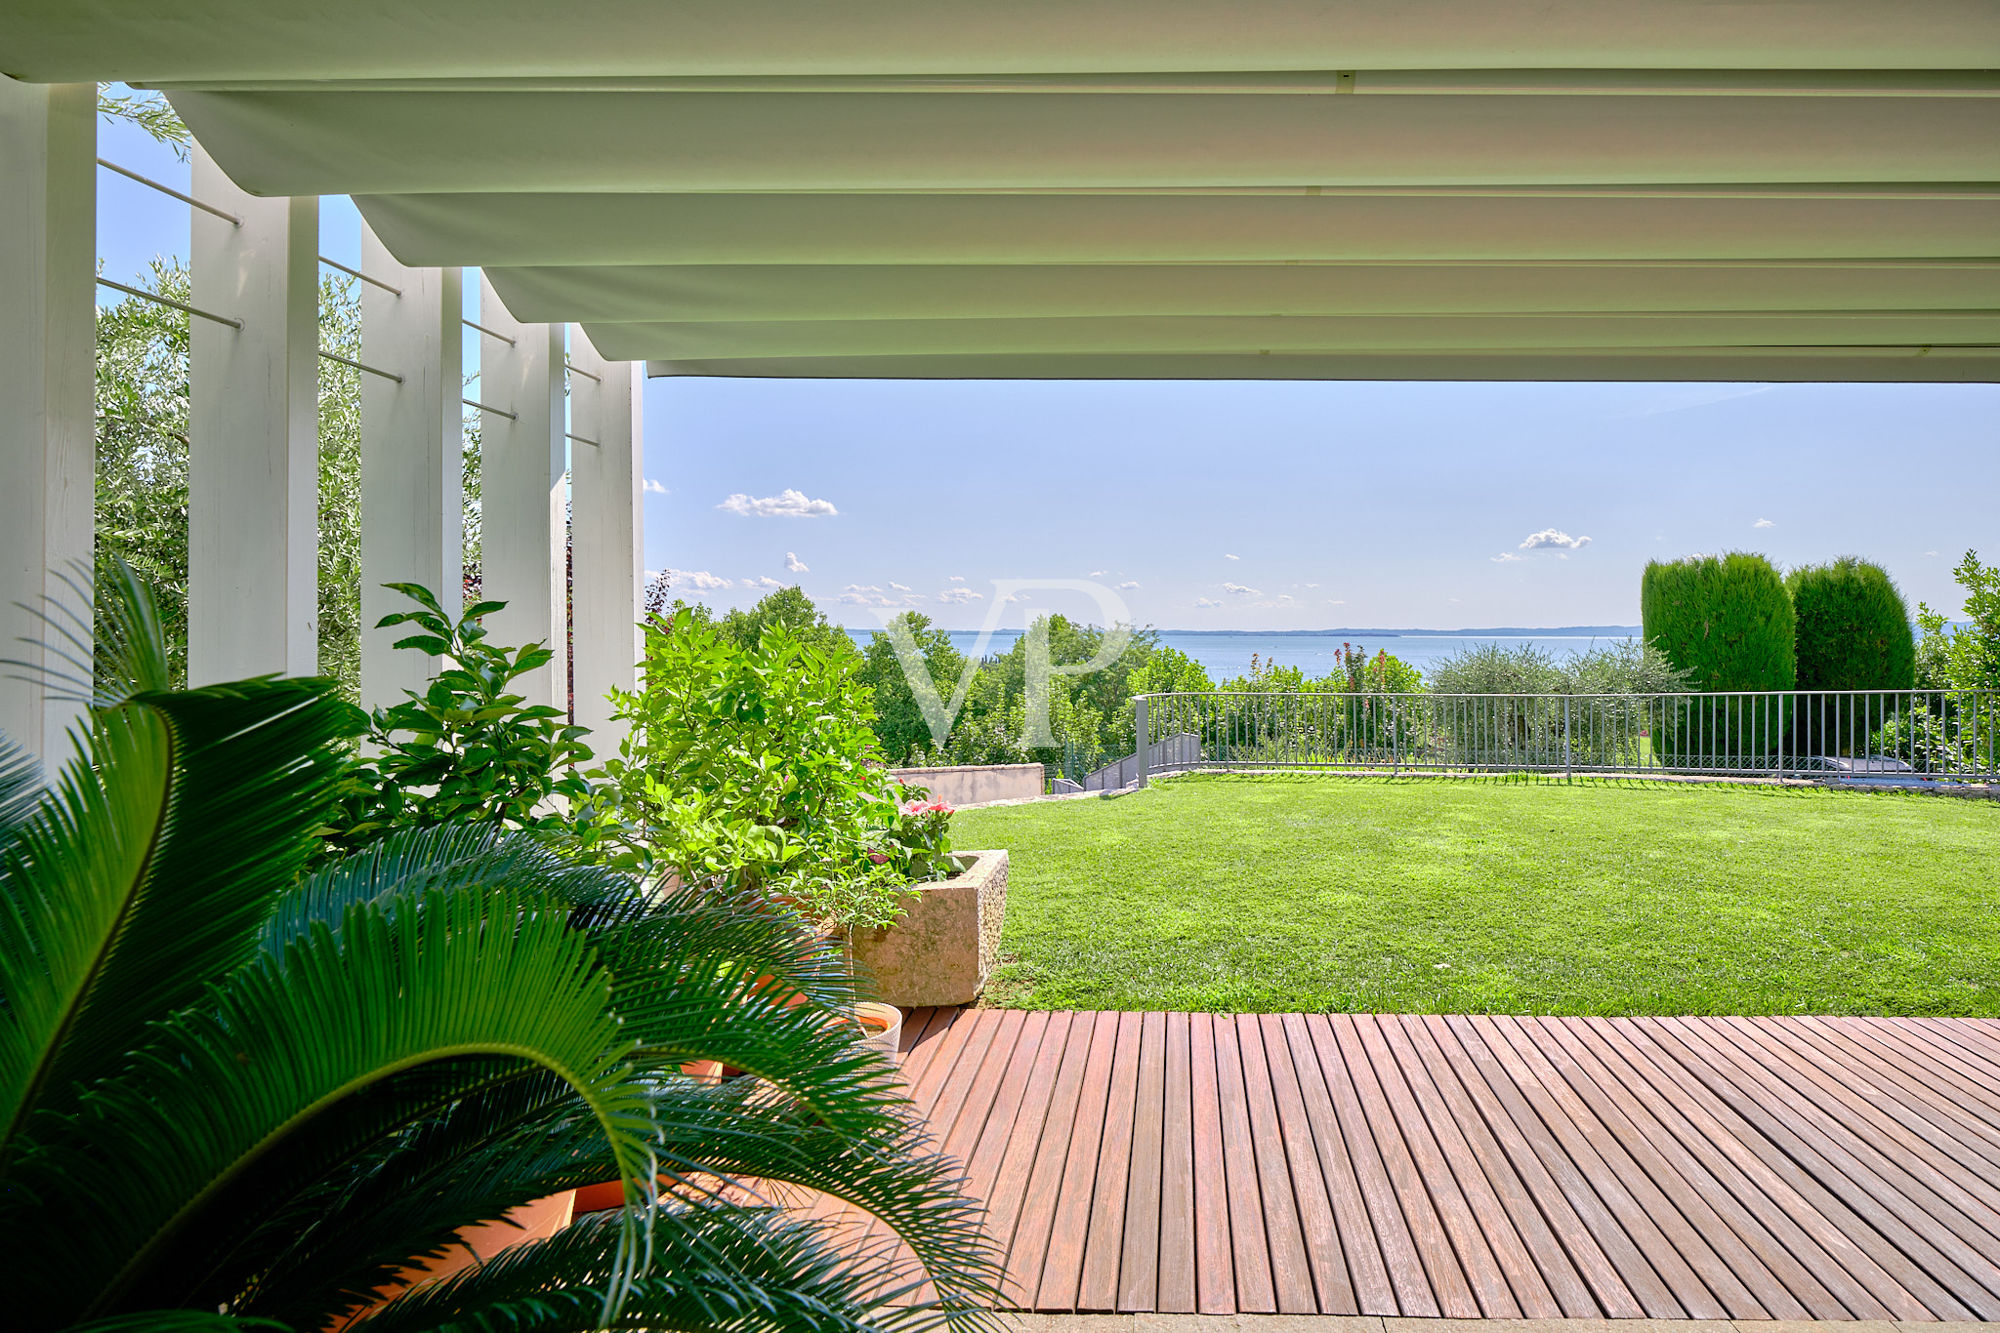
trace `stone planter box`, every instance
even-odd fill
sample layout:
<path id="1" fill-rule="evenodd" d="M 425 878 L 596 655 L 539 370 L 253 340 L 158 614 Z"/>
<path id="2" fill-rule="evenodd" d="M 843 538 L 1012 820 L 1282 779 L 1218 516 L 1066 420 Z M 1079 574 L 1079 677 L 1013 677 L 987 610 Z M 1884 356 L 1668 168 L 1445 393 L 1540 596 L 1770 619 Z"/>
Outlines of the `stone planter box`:
<path id="1" fill-rule="evenodd" d="M 976 1000 L 995 964 L 1004 916 L 1009 854 L 1003 849 L 960 853 L 967 865 L 952 878 L 912 888 L 904 915 L 891 927 L 856 932 L 852 941 L 853 959 L 869 971 L 875 998 L 902 1008 L 960 1005 Z"/>

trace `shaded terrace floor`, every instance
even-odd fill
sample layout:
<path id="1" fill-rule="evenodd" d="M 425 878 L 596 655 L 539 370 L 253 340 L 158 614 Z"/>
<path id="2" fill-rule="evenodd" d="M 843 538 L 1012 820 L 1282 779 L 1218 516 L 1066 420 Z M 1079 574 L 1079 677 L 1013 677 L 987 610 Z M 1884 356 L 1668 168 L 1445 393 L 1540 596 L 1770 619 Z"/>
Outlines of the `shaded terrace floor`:
<path id="1" fill-rule="evenodd" d="M 1964 1019 L 1621 1019 L 918 1010 L 905 1024 L 905 1072 L 945 1151 L 961 1160 L 1005 1251 L 1009 1305 L 1040 1311 L 1277 1312 L 1515 1318 L 2000 1319 L 2000 1021 Z"/>

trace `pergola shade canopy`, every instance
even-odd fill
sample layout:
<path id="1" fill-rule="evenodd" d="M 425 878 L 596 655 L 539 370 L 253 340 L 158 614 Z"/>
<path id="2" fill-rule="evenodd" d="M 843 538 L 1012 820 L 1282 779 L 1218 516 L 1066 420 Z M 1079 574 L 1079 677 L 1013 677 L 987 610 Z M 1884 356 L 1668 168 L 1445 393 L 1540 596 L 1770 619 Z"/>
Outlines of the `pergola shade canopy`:
<path id="1" fill-rule="evenodd" d="M 268 194 L 350 193 L 395 257 L 408 265 L 480 265 L 520 319 L 581 323 L 605 356 L 652 361 L 654 373 L 757 375 L 1994 379 L 2000 365 L 2000 9 L 1988 0 L 1788 4 L 1687 0 L 1443 0 L 1386 6 L 1355 0 L 1074 0 L 1068 3 L 643 2 L 286 5 L 204 0 L 162 12 L 137 0 L 84 0 L 0 17 L 6 74 L 37 79 L 117 78 L 164 87 L 206 148 L 245 189 Z"/>

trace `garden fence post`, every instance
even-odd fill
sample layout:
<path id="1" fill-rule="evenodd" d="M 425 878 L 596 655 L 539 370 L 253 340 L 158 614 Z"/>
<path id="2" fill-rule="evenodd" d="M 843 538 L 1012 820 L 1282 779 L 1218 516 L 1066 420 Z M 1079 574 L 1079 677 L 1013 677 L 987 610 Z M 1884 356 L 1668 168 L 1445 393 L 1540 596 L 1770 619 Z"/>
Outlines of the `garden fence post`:
<path id="1" fill-rule="evenodd" d="M 1570 696 L 1565 694 L 1563 714 L 1563 745 L 1565 757 L 1566 781 L 1573 781 L 1574 757 L 1572 739 L 1572 701 Z"/>
<path id="2" fill-rule="evenodd" d="M 1142 789 L 1148 786 L 1150 749 L 1148 703 L 1147 696 L 1141 695 L 1134 700 L 1136 753 L 1135 758 L 1137 787 Z"/>

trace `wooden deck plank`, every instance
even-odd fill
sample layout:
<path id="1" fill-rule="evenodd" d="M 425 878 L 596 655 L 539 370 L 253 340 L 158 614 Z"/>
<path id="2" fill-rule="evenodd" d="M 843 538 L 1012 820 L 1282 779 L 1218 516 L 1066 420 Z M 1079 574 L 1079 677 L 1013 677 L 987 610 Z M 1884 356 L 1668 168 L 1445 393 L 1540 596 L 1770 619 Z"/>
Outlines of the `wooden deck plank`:
<path id="1" fill-rule="evenodd" d="M 1533 1235 L 1538 1224 L 1549 1239 L 1529 1241 L 1533 1250 L 1552 1243 L 1588 1289 L 1580 1302 L 1552 1261 L 1542 1269 L 1570 1318 L 1600 1313 L 1615 1319 L 1645 1318 L 1651 1309 L 1678 1310 L 1678 1305 L 1570 1162 L 1554 1143 L 1508 1080 L 1499 1089 L 1489 1084 L 1488 1075 L 1498 1077 L 1497 1066 L 1484 1070 L 1438 1015 L 1407 1019 L 1413 1031 L 1425 1038 L 1471 1104 L 1461 1115 L 1468 1134 L 1485 1132 L 1513 1170 L 1528 1201 L 1515 1218 L 1525 1237 Z M 1641 1274 L 1653 1305 L 1642 1303 L 1612 1257 L 1613 1252 Z"/>
<path id="2" fill-rule="evenodd" d="M 1400 1206 L 1395 1188 L 1328 1015 L 1310 1015 L 1304 1021 L 1368 1210 L 1372 1232 L 1380 1247 L 1395 1294 L 1398 1314 L 1417 1317 L 1438 1317 L 1442 1311 L 1429 1282 L 1414 1236 Z"/>
<path id="3" fill-rule="evenodd" d="M 1604 1131 L 1586 1111 L 1583 1117 L 1591 1129 L 1578 1122 L 1573 1098 L 1566 1105 L 1522 1059 L 1512 1046 L 1486 1019 L 1451 1017 L 1450 1023 L 1469 1048 L 1492 1059 L 1534 1116 L 1547 1129 L 1551 1141 L 1615 1219 L 1616 1228 L 1628 1238 L 1647 1270 L 1657 1275 L 1672 1297 L 1676 1317 L 1715 1319 L 1726 1317 L 1726 1311 L 1619 1176 L 1599 1153 L 1596 1142 Z M 1628 1282 L 1641 1279 L 1638 1269 L 1626 1273 Z"/>
<path id="4" fill-rule="evenodd" d="M 1673 1131 L 1646 1101 L 1643 1091 L 1622 1081 L 1584 1036 L 1578 1019 L 1554 1019 L 1539 1023 L 1539 1032 L 1555 1042 L 1550 1057 L 1578 1093 L 1591 1100 L 1631 1152 L 1694 1227 L 1698 1229 L 1769 1312 L 1782 1319 L 1841 1319 L 1850 1312 L 1773 1232 L 1767 1222 L 1778 1222 L 1777 1210 L 1755 1190 L 1736 1193 Z"/>
<path id="5" fill-rule="evenodd" d="M 1781 1053 L 1747 1038 L 1724 1021 L 1702 1020 L 1701 1026 L 1713 1039 L 1710 1049 L 1722 1052 L 1775 1097 L 1780 1106 L 1815 1122 L 1816 1131 L 1839 1146 L 1866 1169 L 1885 1193 L 1881 1197 L 1926 1233 L 1950 1260 L 1996 1299 L 2000 1301 L 2000 1240 L 1987 1226 L 2000 1220 L 1946 1174 L 1936 1171 L 1924 1158 L 1919 1144 L 1878 1124 L 1860 1128 L 1866 1113 L 1849 1099 L 1844 1090 L 1822 1087 L 1784 1060 Z"/>
<path id="6" fill-rule="evenodd" d="M 1277 1131 L 1286 1160 L 1292 1193 L 1297 1209 L 1304 1251 L 1319 1313 L 1354 1314 L 1359 1312 L 1330 1193 L 1324 1179 L 1305 1100 L 1281 1016 L 1268 1014 L 1257 1016 L 1278 1120 Z"/>
<path id="7" fill-rule="evenodd" d="M 1155 1309 L 1164 1313 L 1191 1313 L 1197 1309 L 1197 1212 L 1193 1098 L 1195 1085 L 1190 1068 L 1191 1022 L 1186 1012 L 1165 1015 L 1165 1055 L 1160 1208 L 1158 1261 L 1154 1276 L 1157 1294 Z"/>
<path id="8" fill-rule="evenodd" d="M 957 1162 L 1003 1256 L 1002 1291 L 1016 1309 L 1558 1317 L 1925 1319 L 2000 1318 L 2000 1023 L 1971 1020 L 1417 1017 L 916 1010 L 905 1019 L 902 1079 L 941 1152 Z M 831 1227 L 838 1245 L 899 1263 L 875 1294 L 898 1303 L 934 1295 L 908 1251 L 879 1221 L 830 1197 L 771 1183 L 770 1195 Z"/>
<path id="9" fill-rule="evenodd" d="M 1065 1012 L 1052 1015 L 1040 1042 L 1019 1107 L 987 1194 L 988 1233 L 1008 1256 L 1003 1294 L 1016 1309 L 1033 1298 L 1033 1291 L 1024 1291 L 1019 1268 L 1021 1221 L 1031 1180 L 1038 1164 L 1064 1062 L 1069 1050 L 1071 1029 L 1080 1023 L 1088 1025 L 1088 1017 Z M 1041 1243 L 1037 1243 L 1034 1278 L 1038 1280 Z"/>
<path id="10" fill-rule="evenodd" d="M 1856 1070 L 1883 1090 L 1875 1094 L 1885 1111 L 1906 1104 L 1939 1132 L 1949 1134 L 1959 1147 L 1985 1161 L 1989 1172 L 2000 1176 L 2000 1131 L 1979 1115 L 1978 1090 L 1959 1091 L 1947 1080 L 1920 1071 L 1915 1060 L 1891 1047 L 1885 1051 L 1865 1035 L 1857 1035 L 1816 1019 L 1804 1019 L 1796 1027 L 1799 1050 L 1809 1053 L 1821 1068 L 1839 1077 Z"/>
<path id="11" fill-rule="evenodd" d="M 1147 1313 L 1157 1309 L 1165 1132 L 1166 1066 L 1166 1013 L 1154 1011 L 1140 1015 L 1140 1032 L 1133 1091 L 1133 1124 L 1123 1222 L 1124 1232 L 1117 1256 L 1115 1310 Z"/>
<path id="12" fill-rule="evenodd" d="M 1532 1263 L 1475 1164 L 1463 1178 L 1456 1173 L 1439 1138 L 1425 1118 L 1411 1084 L 1412 1071 L 1405 1070 L 1378 1017 L 1366 1015 L 1355 1022 L 1358 1035 L 1436 1208 L 1483 1315 L 1493 1318 L 1521 1318 L 1524 1312 L 1509 1282 L 1508 1267 L 1519 1266 L 1532 1272 Z M 1550 1317 L 1559 1313 L 1545 1285 L 1537 1278 L 1533 1286 Z M 1467 1186 L 1474 1179 L 1484 1190 L 1475 1197 Z"/>
<path id="13" fill-rule="evenodd" d="M 1926 1319 L 1923 1304 L 1888 1277 L 1878 1264 L 1815 1211 L 1789 1179 L 1773 1171 L 1741 1144 L 1738 1136 L 1696 1090 L 1681 1091 L 1659 1079 L 1647 1057 L 1601 1019 L 1580 1021 L 1577 1039 L 1588 1044 L 1604 1068 L 1642 1099 L 1702 1168 L 1734 1196 L 1757 1211 L 1760 1221 L 1839 1303 L 1841 1311 L 1815 1317 L 1873 1319 Z"/>
<path id="14" fill-rule="evenodd" d="M 1587 1288 L 1454 1077 L 1434 1051 L 1421 1024 L 1386 1017 L 1379 1020 L 1383 1033 L 1444 1153 L 1472 1205 L 1523 1315 L 1531 1318 L 1594 1317 L 1599 1311 Z"/>
<path id="15" fill-rule="evenodd" d="M 1223 1154 L 1223 1166 L 1238 1311 L 1273 1314 L 1278 1310 L 1263 1208 L 1256 1151 L 1251 1128 L 1240 1045 L 1232 1016 L 1216 1015 L 1212 1025 Z"/>
<path id="16" fill-rule="evenodd" d="M 1378 1243 L 1354 1165 L 1303 1014 L 1285 1014 L 1280 1019 L 1304 1109 L 1303 1124 L 1309 1132 L 1321 1180 L 1327 1192 L 1355 1306 L 1361 1314 L 1395 1314 L 1399 1309 L 1382 1250 Z M 1328 1303 L 1323 1288 L 1322 1301 L 1328 1313 L 1344 1313 Z"/>
<path id="17" fill-rule="evenodd" d="M 1190 1063 L 1196 1288 L 1196 1308 L 1202 1314 L 1232 1314 L 1238 1311 L 1231 1243 L 1231 1235 L 1215 1051 L 1215 1023 L 1212 1014 L 1190 1014 Z"/>
<path id="18" fill-rule="evenodd" d="M 1329 1015 L 1329 1023 L 1394 1190 L 1395 1197 L 1415 1243 L 1417 1254 L 1443 1317 L 1476 1319 L 1481 1313 L 1477 1299 L 1452 1244 L 1360 1038 L 1357 1021 L 1350 1015 Z"/>
<path id="19" fill-rule="evenodd" d="M 1037 1309 L 1046 1258 L 1063 1189 L 1078 1108 L 1081 1101 L 1098 1014 L 1073 1014 L 1041 1140 L 1018 1219 L 1008 1269 L 1018 1285 L 1014 1291 L 1023 1309 Z"/>
<path id="20" fill-rule="evenodd" d="M 1505 1018 L 1487 1020 L 1491 1032 L 1513 1043 L 1518 1057 L 1547 1092 L 1558 1112 L 1567 1118 L 1642 1209 L 1675 1256 L 1696 1273 L 1715 1302 L 1730 1318 L 1767 1319 L 1771 1314 L 1729 1262 L 1746 1262 L 1733 1235 L 1704 1233 L 1661 1187 L 1664 1182 L 1687 1205 L 1685 1194 L 1670 1177 L 1657 1182 L 1645 1167 L 1665 1171 L 1610 1104 L 1591 1104 L 1566 1080 L 1559 1048 L 1544 1050 L 1522 1024 Z M 1647 1161 L 1635 1160 L 1635 1151 Z M 1719 1250 L 1730 1251 L 1728 1259 Z"/>
<path id="21" fill-rule="evenodd" d="M 1893 1145 L 1901 1165 L 1991 1236 L 2000 1236 L 2000 1189 L 1993 1184 L 1992 1163 L 1940 1123 L 1921 1114 L 1911 1099 L 1900 1097 L 1870 1078 L 1858 1061 L 1832 1073 L 1815 1061 L 1809 1039 L 1791 1024 L 1777 1031 L 1746 1028 L 1731 1019 L 1725 1022 L 1743 1050 L 1760 1052 L 1765 1066 L 1814 1102 L 1833 1110 L 1859 1134 L 1881 1145 Z"/>
<path id="22" fill-rule="evenodd" d="M 1104 1119 L 1077 1302 L 1079 1311 L 1111 1312 L 1117 1308 L 1126 1229 L 1138 1103 L 1138 1081 L 1143 1014 L 1118 1013 L 1108 1101 Z"/>
<path id="23" fill-rule="evenodd" d="M 1308 1256 L 1299 1207 L 1294 1195 L 1290 1166 L 1282 1141 L 1270 1063 L 1256 1015 L 1235 1015 L 1234 1033 L 1241 1061 L 1253 1151 L 1262 1206 L 1262 1221 L 1271 1265 L 1274 1294 L 1279 1314 L 1315 1314 L 1320 1310 Z"/>
<path id="24" fill-rule="evenodd" d="M 1991 1295 L 1946 1258 L 1933 1241 L 1937 1228 L 1926 1218 L 1912 1221 L 1899 1197 L 1848 1152 L 1821 1132 L 1815 1116 L 1784 1107 L 1754 1078 L 1734 1066 L 1705 1039 L 1670 1019 L 1649 1020 L 1643 1028 L 1648 1037 L 1690 1074 L 1723 1099 L 1781 1153 L 1801 1163 L 1843 1203 L 1911 1259 L 1934 1289 L 1903 1279 L 1941 1319 L 1962 1319 L 1988 1305 Z"/>

